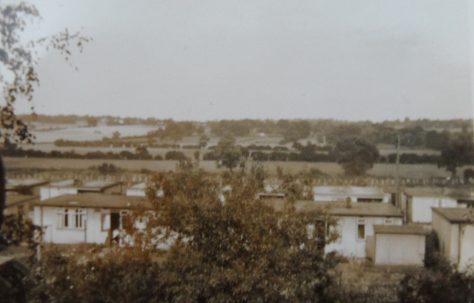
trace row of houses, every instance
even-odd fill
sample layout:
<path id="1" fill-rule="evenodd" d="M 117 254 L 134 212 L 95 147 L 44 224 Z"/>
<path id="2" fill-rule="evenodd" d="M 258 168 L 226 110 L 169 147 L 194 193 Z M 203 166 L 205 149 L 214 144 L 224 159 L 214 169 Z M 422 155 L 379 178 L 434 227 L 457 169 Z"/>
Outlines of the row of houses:
<path id="1" fill-rule="evenodd" d="M 463 270 L 474 261 L 474 235 L 472 230 L 474 226 L 474 193 L 471 188 L 439 188 L 435 187 L 425 188 L 407 188 L 401 191 L 400 199 L 396 199 L 396 188 L 361 187 L 357 186 L 315 186 L 313 190 L 313 201 L 295 201 L 295 208 L 300 211 L 308 211 L 316 208 L 323 209 L 337 219 L 337 226 L 339 238 L 325 247 L 326 252 L 337 252 L 349 258 L 364 259 L 369 257 L 375 264 L 388 265 L 422 265 L 426 254 L 426 238 L 433 230 L 438 238 L 442 255 Z M 269 200 L 272 205 L 279 205 L 275 200 L 279 199 L 283 200 L 281 195 L 267 193 L 261 197 Z"/>
<path id="2" fill-rule="evenodd" d="M 441 253 L 464 269 L 474 256 L 474 217 L 472 213 L 474 204 L 474 197 L 469 190 L 434 188 L 408 188 L 403 191 L 400 199 L 396 199 L 395 191 L 391 188 L 340 186 L 318 186 L 313 188 L 313 199 L 293 202 L 297 212 L 307 212 L 322 208 L 337 219 L 337 229 L 339 236 L 337 240 L 324 246 L 326 252 L 337 252 L 349 258 L 363 259 L 369 258 L 376 264 L 421 265 L 425 256 L 425 245 L 426 237 L 433 229 L 439 237 Z M 115 231 L 122 230 L 123 220 L 128 211 L 140 205 L 146 205 L 146 185 L 142 183 L 126 188 L 123 183 L 98 181 L 82 183 L 75 180 L 68 180 L 51 183 L 34 180 L 20 182 L 10 180 L 7 187 L 7 213 L 22 212 L 28 214 L 35 224 L 43 228 L 43 241 L 51 243 L 104 243 L 113 239 Z M 266 200 L 278 211 L 287 197 L 275 186 L 258 195 L 259 199 Z"/>

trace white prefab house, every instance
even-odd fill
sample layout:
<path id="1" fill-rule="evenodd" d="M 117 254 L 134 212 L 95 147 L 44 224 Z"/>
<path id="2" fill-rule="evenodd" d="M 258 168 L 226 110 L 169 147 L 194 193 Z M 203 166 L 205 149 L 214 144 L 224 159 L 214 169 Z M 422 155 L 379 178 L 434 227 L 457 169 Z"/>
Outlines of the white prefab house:
<path id="1" fill-rule="evenodd" d="M 313 188 L 314 201 L 318 202 L 343 201 L 349 201 L 353 203 L 362 202 L 372 202 L 389 203 L 391 200 L 391 193 L 385 193 L 383 189 L 376 187 L 348 186 L 317 186 Z"/>
<path id="2" fill-rule="evenodd" d="M 429 230 L 423 226 L 419 225 L 374 225 L 374 236 L 369 238 L 367 242 L 367 253 L 369 258 L 377 265 L 413 265 L 422 266 L 425 258 L 425 248 L 426 236 Z"/>
<path id="3" fill-rule="evenodd" d="M 335 242 L 326 245 L 325 252 L 337 252 L 347 257 L 354 258 L 367 258 L 366 247 L 366 243 L 368 238 L 374 235 L 374 225 L 402 225 L 403 221 L 401 212 L 390 203 L 361 203 L 348 204 L 346 207 L 332 207 L 328 208 L 328 213 L 336 217 L 338 220 L 337 226 L 339 237 Z"/>
<path id="4" fill-rule="evenodd" d="M 465 270 L 470 264 L 474 267 L 474 209 L 470 208 L 433 208 L 433 217 L 432 226 L 438 237 L 439 241 L 441 254 L 451 262 L 457 265 L 458 269 Z"/>
<path id="5" fill-rule="evenodd" d="M 431 209 L 434 207 L 440 208 L 467 207 L 468 203 L 460 203 L 460 201 L 470 201 L 466 196 L 446 188 L 436 188 L 430 187 L 428 188 L 407 188 L 404 192 L 404 200 L 402 207 L 406 212 L 406 218 L 408 223 L 421 223 L 428 224 L 432 222 L 432 213 Z"/>
<path id="6" fill-rule="evenodd" d="M 45 200 L 51 198 L 58 197 L 56 196 L 76 194 L 78 193 L 79 180 L 69 179 L 67 180 L 57 181 L 40 187 L 40 200 Z"/>
<path id="7" fill-rule="evenodd" d="M 119 195 L 107 194 L 77 194 L 75 195 L 64 195 L 48 199 L 35 203 L 33 219 L 34 224 L 40 226 L 43 230 L 43 241 L 49 243 L 73 244 L 76 243 L 96 243 L 101 244 L 111 240 L 114 232 L 122 229 L 123 217 L 129 210 L 140 206 L 149 207 L 144 197 L 131 197 Z"/>

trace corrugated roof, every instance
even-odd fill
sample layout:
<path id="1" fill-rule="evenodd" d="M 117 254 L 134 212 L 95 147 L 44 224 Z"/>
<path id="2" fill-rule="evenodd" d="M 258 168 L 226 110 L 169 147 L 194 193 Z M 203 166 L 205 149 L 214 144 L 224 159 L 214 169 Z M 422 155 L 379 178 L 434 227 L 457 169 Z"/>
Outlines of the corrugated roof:
<path id="1" fill-rule="evenodd" d="M 97 194 L 91 193 L 88 194 L 64 195 L 44 200 L 40 202 L 36 202 L 35 206 L 69 207 L 99 208 L 110 208 L 119 209 L 134 208 L 139 206 L 152 207 L 145 197 L 104 194 Z"/>
<path id="2" fill-rule="evenodd" d="M 452 223 L 469 223 L 474 224 L 474 209 L 470 208 L 432 208 L 435 212 L 439 214 L 446 219 Z"/>
<path id="3" fill-rule="evenodd" d="M 420 225 L 374 225 L 374 233 L 377 234 L 396 234 L 417 235 L 425 235 L 429 233 L 429 229 L 428 231 L 424 226 Z"/>

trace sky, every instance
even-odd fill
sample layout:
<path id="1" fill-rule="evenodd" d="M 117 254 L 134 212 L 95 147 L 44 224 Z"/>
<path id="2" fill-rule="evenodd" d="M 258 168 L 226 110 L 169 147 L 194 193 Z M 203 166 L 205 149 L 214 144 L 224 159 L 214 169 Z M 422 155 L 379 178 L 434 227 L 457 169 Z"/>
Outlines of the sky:
<path id="1" fill-rule="evenodd" d="M 39 68 L 41 84 L 36 92 L 34 103 L 37 112 L 47 114 L 109 115 L 166 118 L 178 120 L 205 120 L 250 118 L 265 119 L 312 119 L 325 118 L 380 121 L 389 119 L 420 118 L 446 119 L 455 118 L 473 118 L 473 72 L 474 6 L 470 0 L 298 0 L 51 0 L 34 2 L 43 17 L 34 27 L 33 34 L 48 35 L 67 28 L 71 31 L 81 30 L 83 34 L 93 38 L 81 54 L 73 55 L 73 64 L 78 67 L 78 72 L 54 52 L 43 52 Z"/>

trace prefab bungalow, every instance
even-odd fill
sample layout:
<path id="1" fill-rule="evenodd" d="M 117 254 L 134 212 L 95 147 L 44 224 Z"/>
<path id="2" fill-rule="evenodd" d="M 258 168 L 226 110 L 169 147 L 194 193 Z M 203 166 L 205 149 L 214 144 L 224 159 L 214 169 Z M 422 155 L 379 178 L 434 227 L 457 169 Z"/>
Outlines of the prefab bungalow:
<path id="1" fill-rule="evenodd" d="M 65 244 L 82 243 L 105 243 L 112 238 L 114 231 L 118 231 L 122 229 L 123 225 L 123 219 L 129 210 L 140 206 L 149 207 L 149 205 L 144 197 L 134 197 L 110 194 L 77 194 L 75 195 L 64 195 L 48 199 L 35 203 L 33 220 L 34 224 L 40 226 L 43 230 L 43 241 L 47 243 L 61 243 Z"/>
<path id="2" fill-rule="evenodd" d="M 459 207 L 464 208 L 469 206 L 470 196 L 458 190 L 436 187 L 425 187 L 423 188 L 409 188 L 405 189 L 402 207 L 406 214 L 406 219 L 408 223 L 419 223 L 430 224 L 432 221 L 432 213 L 431 209 L 434 207 L 441 208 L 448 208 Z"/>
<path id="3" fill-rule="evenodd" d="M 359 203 L 350 203 L 346 206 L 342 207 L 341 206 L 328 208 L 327 212 L 338 220 L 337 227 L 339 238 L 334 242 L 328 244 L 325 248 L 325 252 L 337 252 L 349 258 L 367 258 L 366 247 L 368 238 L 374 236 L 374 225 L 402 225 L 403 221 L 401 211 L 389 203 L 367 203 L 361 202 Z"/>
<path id="4" fill-rule="evenodd" d="M 440 253 L 448 260 L 452 263 L 457 265 L 458 269 L 463 270 L 467 269 L 469 265 L 474 266 L 474 209 L 470 208 L 433 208 L 432 220 L 432 226 L 438 237 L 440 248 Z"/>
<path id="5" fill-rule="evenodd" d="M 374 225 L 374 235 L 367 240 L 367 256 L 377 265 L 411 265 L 422 266 L 424 261 L 425 255 L 426 236 L 430 230 L 421 225 Z"/>
<path id="6" fill-rule="evenodd" d="M 343 202 L 318 202 L 307 200 L 299 200 L 292 204 L 297 213 L 309 213 L 314 211 L 331 216 L 337 220 L 336 231 L 339 236 L 336 241 L 326 244 L 324 248 L 326 253 L 335 252 L 350 258 L 367 258 L 366 243 L 368 238 L 374 235 L 374 225 L 402 225 L 402 215 L 399 209 L 389 203 L 381 203 L 361 202 L 357 203 Z M 275 199 L 271 200 L 264 200 L 265 204 L 272 207 L 276 211 L 285 211 L 288 202 L 283 199 Z"/>
<path id="7" fill-rule="evenodd" d="M 376 187 L 350 186 L 317 186 L 313 188 L 314 201 L 318 202 L 339 201 L 349 201 L 353 203 L 362 202 L 369 202 L 390 203 L 392 194 L 386 193 L 383 189 Z"/>

